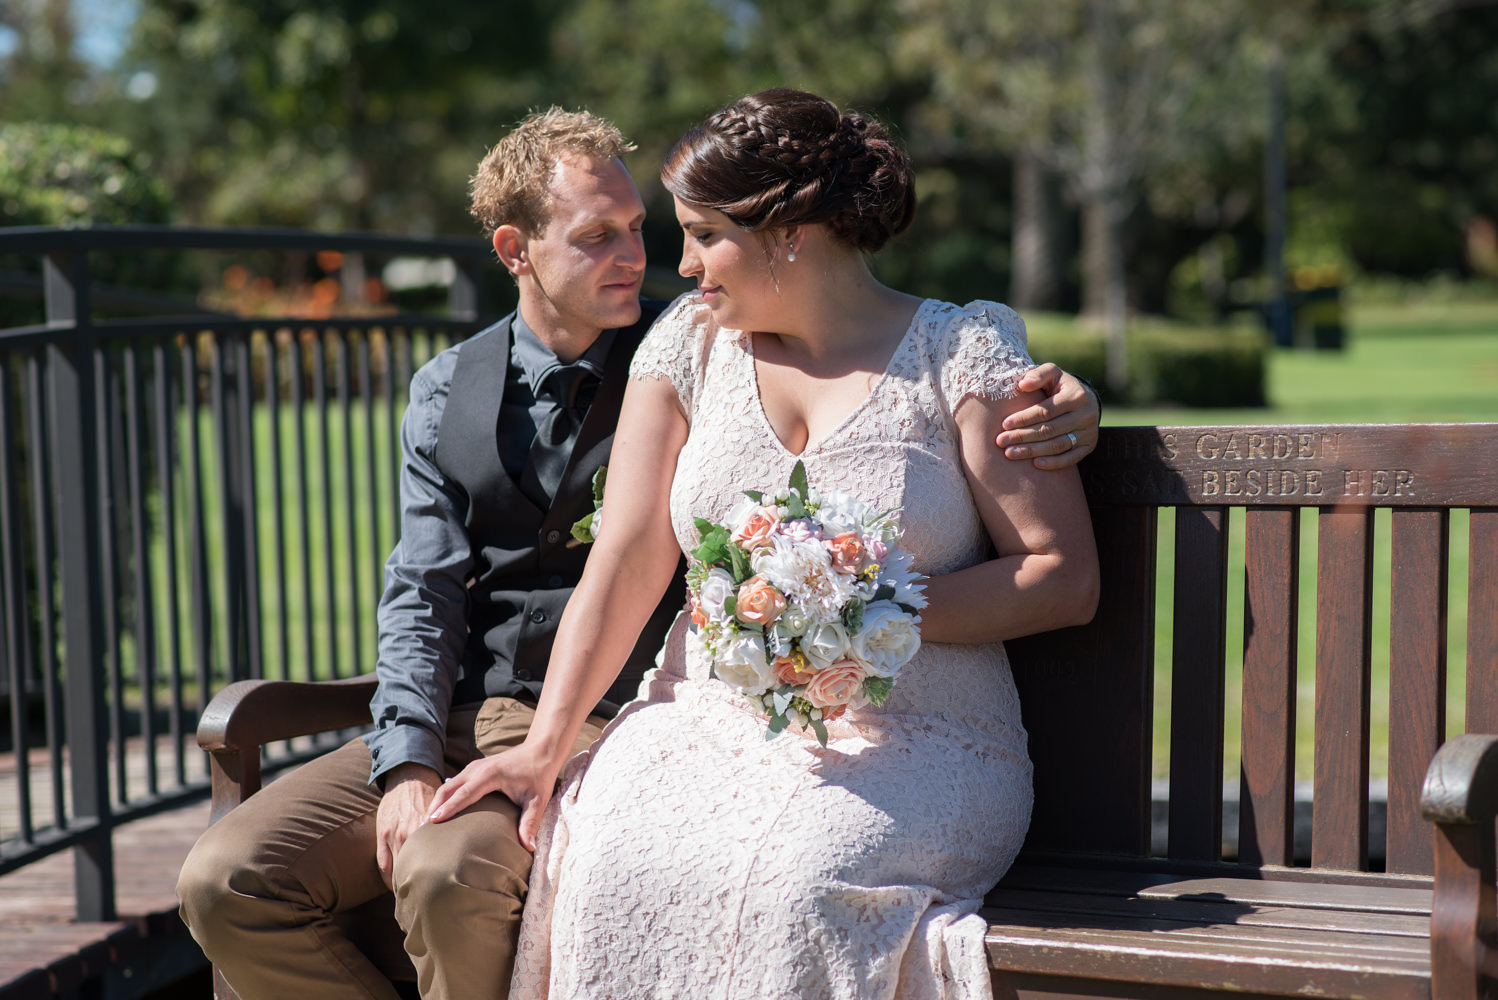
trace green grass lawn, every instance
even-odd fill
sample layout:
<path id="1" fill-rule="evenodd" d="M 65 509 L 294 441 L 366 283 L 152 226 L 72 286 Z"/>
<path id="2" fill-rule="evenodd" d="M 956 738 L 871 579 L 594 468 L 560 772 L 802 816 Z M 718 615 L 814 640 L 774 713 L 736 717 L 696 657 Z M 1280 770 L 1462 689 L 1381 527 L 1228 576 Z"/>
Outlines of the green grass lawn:
<path id="1" fill-rule="evenodd" d="M 1131 408 L 1105 405 L 1104 424 L 1230 424 L 1498 421 L 1498 301 L 1350 307 L 1344 350 L 1274 350 L 1267 363 L 1269 407 L 1258 409 Z M 1372 736 L 1371 770 L 1376 779 L 1387 775 L 1389 550 L 1388 510 L 1376 515 Z M 1462 732 L 1468 566 L 1466 517 L 1458 514 L 1452 521 L 1449 637 L 1448 732 Z M 1229 630 L 1226 649 L 1230 730 L 1226 735 L 1224 778 L 1237 780 L 1239 734 L 1236 724 L 1241 692 L 1243 569 L 1242 517 L 1230 517 Z M 1314 722 L 1314 588 L 1302 587 L 1297 776 L 1303 781 L 1312 778 L 1311 733 Z M 1155 705 L 1155 771 L 1163 777 L 1168 769 L 1170 682 L 1170 632 L 1168 611 L 1157 615 L 1158 672 Z M 1173 517 L 1162 516 L 1159 588 L 1163 606 L 1168 609 L 1173 563 Z M 1311 580 L 1314 572 L 1315 511 L 1308 511 L 1302 524 L 1302 580 Z"/>

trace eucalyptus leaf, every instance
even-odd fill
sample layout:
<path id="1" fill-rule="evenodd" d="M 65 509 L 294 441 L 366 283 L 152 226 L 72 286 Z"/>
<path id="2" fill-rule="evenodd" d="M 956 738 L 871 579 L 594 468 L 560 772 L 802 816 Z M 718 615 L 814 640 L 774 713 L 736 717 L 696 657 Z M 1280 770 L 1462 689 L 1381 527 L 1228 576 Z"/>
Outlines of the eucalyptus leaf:
<path id="1" fill-rule="evenodd" d="M 815 733 L 820 744 L 825 748 L 828 742 L 828 734 L 824 722 L 820 719 L 811 719 L 809 724 Z"/>
<path id="2" fill-rule="evenodd" d="M 603 503 L 607 473 L 607 466 L 600 466 L 592 478 L 592 491 L 595 507 L 599 506 Z"/>
<path id="3" fill-rule="evenodd" d="M 771 717 L 766 734 L 766 740 L 772 739 L 777 736 L 787 728 L 789 724 L 789 719 L 783 714 Z"/>
<path id="4" fill-rule="evenodd" d="M 773 694 L 773 700 L 776 714 L 779 716 L 784 716 L 791 704 L 793 699 L 793 692 L 788 689 L 777 689 Z"/>

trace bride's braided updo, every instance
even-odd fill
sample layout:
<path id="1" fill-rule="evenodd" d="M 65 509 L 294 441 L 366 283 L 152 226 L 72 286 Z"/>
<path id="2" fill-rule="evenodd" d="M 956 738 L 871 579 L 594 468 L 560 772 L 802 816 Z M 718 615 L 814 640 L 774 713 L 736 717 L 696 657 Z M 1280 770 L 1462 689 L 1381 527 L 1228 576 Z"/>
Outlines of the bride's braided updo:
<path id="1" fill-rule="evenodd" d="M 666 189 L 686 203 L 718 210 L 749 232 L 805 224 L 825 224 L 839 240 L 858 250 L 875 252 L 911 224 L 916 197 L 909 158 L 879 122 L 855 113 L 846 113 L 817 95 L 790 89 L 771 89 L 742 98 L 687 132 L 667 157 L 660 176 Z"/>

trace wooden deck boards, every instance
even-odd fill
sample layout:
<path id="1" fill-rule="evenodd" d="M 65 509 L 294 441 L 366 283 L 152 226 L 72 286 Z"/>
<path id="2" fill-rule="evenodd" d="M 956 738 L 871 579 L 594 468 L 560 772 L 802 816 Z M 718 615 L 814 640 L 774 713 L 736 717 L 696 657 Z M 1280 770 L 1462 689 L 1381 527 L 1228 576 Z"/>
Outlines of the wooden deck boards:
<path id="1" fill-rule="evenodd" d="M 78 923 L 75 917 L 73 851 L 66 850 L 0 876 L 0 998 L 48 997 L 113 973 L 145 983 L 163 972 L 161 965 L 180 966 L 189 941 L 176 913 L 175 880 L 186 853 L 208 823 L 209 803 L 205 800 L 116 827 L 113 840 L 118 920 L 104 923 Z M 17 773 L 13 754 L 0 759 L 0 838 L 17 835 Z M 51 823 L 50 791 L 45 756 L 32 753 L 33 814 L 39 822 Z M 143 788 L 144 749 L 137 743 L 127 763 L 127 783 L 138 780 Z M 169 961 L 163 958 L 162 947 L 173 953 Z"/>

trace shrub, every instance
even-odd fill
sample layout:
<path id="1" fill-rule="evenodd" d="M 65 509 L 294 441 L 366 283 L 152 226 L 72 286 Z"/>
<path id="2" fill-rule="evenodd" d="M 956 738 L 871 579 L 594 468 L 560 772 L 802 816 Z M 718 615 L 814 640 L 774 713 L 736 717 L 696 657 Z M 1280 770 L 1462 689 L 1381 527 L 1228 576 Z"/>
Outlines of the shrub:
<path id="1" fill-rule="evenodd" d="M 164 182 L 151 174 L 149 159 L 136 152 L 125 138 L 90 127 L 42 123 L 0 124 L 0 225 L 79 227 L 110 224 L 162 224 L 170 220 L 171 200 Z M 180 255 L 173 253 L 112 254 L 97 260 L 93 278 L 102 283 L 184 291 Z M 44 312 L 40 297 L 40 264 L 37 258 L 0 257 L 0 269 L 36 281 L 36 297 L 9 296 L 0 305 L 0 328 L 41 322 Z"/>
<path id="2" fill-rule="evenodd" d="M 9 226 L 33 225 L 74 226 L 165 223 L 169 220 L 171 200 L 163 182 L 150 174 L 148 160 L 135 152 L 125 138 L 88 127 L 38 123 L 0 124 L 0 223 Z"/>
<path id="3" fill-rule="evenodd" d="M 1258 330 L 1238 328 L 1176 328 L 1147 326 L 1130 329 L 1128 356 L 1128 383 L 1123 399 L 1107 390 L 1106 343 L 1101 335 L 1072 328 L 1069 332 L 1053 324 L 1041 324 L 1041 329 L 1032 331 L 1030 343 L 1033 358 L 1051 361 L 1101 387 L 1108 402 L 1138 406 L 1168 403 L 1196 407 L 1236 407 L 1265 405 L 1265 358 L 1269 345 L 1267 336 Z"/>

